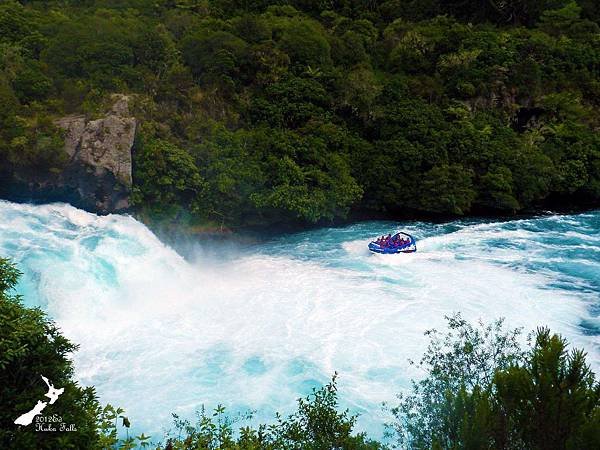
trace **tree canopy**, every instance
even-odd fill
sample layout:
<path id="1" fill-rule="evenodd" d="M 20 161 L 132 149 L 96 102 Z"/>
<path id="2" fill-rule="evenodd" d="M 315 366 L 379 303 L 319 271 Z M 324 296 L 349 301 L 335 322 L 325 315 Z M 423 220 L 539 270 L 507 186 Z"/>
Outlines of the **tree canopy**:
<path id="1" fill-rule="evenodd" d="M 104 0 L 25 2 L 9 0 L 0 4 L 0 173 L 59 172 L 67 160 L 53 118 L 72 113 L 98 114 L 106 98 L 115 91 L 133 94 L 135 114 L 141 122 L 137 140 L 149 147 L 136 153 L 134 171 L 136 209 L 158 219 L 194 223 L 217 221 L 233 226 L 324 223 L 355 216 L 511 214 L 543 207 L 597 206 L 600 196 L 600 10 L 596 2 L 586 0 L 502 1 L 390 0 L 382 2 L 351 0 L 328 2 L 305 0 L 252 1 L 210 0 L 108 1 Z M 159 199 L 162 183 L 174 175 L 177 179 Z"/>

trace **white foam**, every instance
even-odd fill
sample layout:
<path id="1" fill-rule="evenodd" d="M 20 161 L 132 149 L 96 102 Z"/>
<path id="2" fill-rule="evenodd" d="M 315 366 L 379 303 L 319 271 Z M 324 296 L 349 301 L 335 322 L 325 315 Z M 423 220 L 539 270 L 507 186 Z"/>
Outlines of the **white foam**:
<path id="1" fill-rule="evenodd" d="M 116 216 L 98 217 L 61 204 L 37 207 L 0 203 L 0 211 L 12 213 L 0 215 L 0 252 L 8 246 L 8 231 L 20 234 L 16 252 L 30 286 L 36 285 L 37 295 L 68 337 L 81 345 L 75 358 L 77 375 L 83 384 L 95 384 L 102 400 L 124 407 L 138 428 L 152 433 L 169 424 L 171 411 L 190 417 L 203 403 L 212 408 L 220 403 L 239 409 L 256 409 L 267 418 L 276 410 L 291 411 L 296 398 L 337 370 L 341 374 L 340 390 L 344 403 L 368 412 L 360 424 L 378 434 L 379 402 L 392 400 L 416 372 L 406 364 L 409 358 L 418 359 L 426 343 L 423 332 L 433 327 L 444 327 L 444 316 L 460 310 L 466 318 L 490 320 L 504 316 L 510 326 L 529 329 L 545 324 L 566 335 L 574 344 L 586 347 L 597 364 L 597 339 L 582 335 L 577 324 L 588 315 L 585 299 L 577 293 L 545 288 L 553 280 L 547 275 L 518 271 L 492 262 L 485 251 L 459 255 L 451 249 L 456 240 L 477 241 L 508 231 L 494 231 L 492 225 L 473 226 L 450 234 L 419 240 L 417 254 L 395 255 L 371 255 L 366 249 L 369 239 L 349 240 L 341 245 L 348 259 L 369 269 L 330 265 L 318 258 L 297 258 L 293 251 L 272 257 L 267 250 L 244 251 L 222 263 L 200 258 L 193 266 L 159 241 L 146 227 L 129 217 Z M 46 228 L 34 228 L 35 223 L 46 223 Z M 521 232 L 519 238 L 528 239 L 528 232 Z"/>

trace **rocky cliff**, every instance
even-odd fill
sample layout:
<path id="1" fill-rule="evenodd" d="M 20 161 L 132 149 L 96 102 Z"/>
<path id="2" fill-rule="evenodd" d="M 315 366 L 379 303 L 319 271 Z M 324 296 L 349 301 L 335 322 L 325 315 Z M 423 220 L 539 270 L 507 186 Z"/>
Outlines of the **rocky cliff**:
<path id="1" fill-rule="evenodd" d="M 21 175 L 16 178 L 9 197 L 13 200 L 24 201 L 61 201 L 70 203 L 77 207 L 102 214 L 114 212 L 122 212 L 129 208 L 129 199 L 132 183 L 132 157 L 131 153 L 135 136 L 137 121 L 129 112 L 129 96 L 115 94 L 112 98 L 113 104 L 104 116 L 91 121 L 82 116 L 68 116 L 59 119 L 54 123 L 65 131 L 65 150 L 69 158 L 67 165 L 59 174 L 46 174 L 40 173 Z"/>

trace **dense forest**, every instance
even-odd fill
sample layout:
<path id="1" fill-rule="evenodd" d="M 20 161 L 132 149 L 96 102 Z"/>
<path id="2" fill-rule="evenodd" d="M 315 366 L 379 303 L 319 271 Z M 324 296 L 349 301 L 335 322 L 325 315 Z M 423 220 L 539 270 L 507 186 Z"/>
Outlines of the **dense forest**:
<path id="1" fill-rule="evenodd" d="M 0 172 L 32 171 L 58 173 L 65 163 L 62 134 L 54 124 L 55 118 L 69 114 L 99 115 L 110 93 L 128 93 L 135 99 L 135 114 L 141 123 L 135 143 L 133 201 L 139 216 L 191 224 L 263 225 L 324 223 L 351 217 L 386 217 L 481 214 L 509 215 L 542 207 L 598 206 L 600 196 L 600 5 L 595 0 L 273 0 L 88 0 L 8 1 L 0 3 Z"/>
<path id="2" fill-rule="evenodd" d="M 54 323 L 39 309 L 26 308 L 14 290 L 21 272 L 8 259 L 0 259 L 0 420 L 0 448 L 8 450 L 45 449 L 105 450 L 143 448 L 162 450 L 303 450 L 470 449 L 565 449 L 590 450 L 600 448 L 600 383 L 591 370 L 583 350 L 569 349 L 567 341 L 544 328 L 538 329 L 527 346 L 521 346 L 520 330 L 507 330 L 502 320 L 487 324 L 470 324 L 459 315 L 448 318 L 447 332 L 428 331 L 429 345 L 419 365 L 425 377 L 413 383 L 412 389 L 387 406 L 389 421 L 384 441 L 378 441 L 356 430 L 357 416 L 340 408 L 336 374 L 329 383 L 297 402 L 297 410 L 289 415 L 277 415 L 271 423 L 255 424 L 250 415 L 233 416 L 221 405 L 202 406 L 194 422 L 174 415 L 174 428 L 161 437 L 127 432 L 136 418 L 127 416 L 123 409 L 109 405 L 101 407 L 93 387 L 82 387 L 74 380 L 71 354 L 78 347 L 66 339 Z M 44 374 L 65 391 L 57 402 L 48 408 L 48 414 L 61 416 L 65 424 L 73 424 L 78 432 L 36 432 L 34 427 L 18 427 L 13 423 L 16 416 L 32 407 L 47 391 L 38 374 Z"/>

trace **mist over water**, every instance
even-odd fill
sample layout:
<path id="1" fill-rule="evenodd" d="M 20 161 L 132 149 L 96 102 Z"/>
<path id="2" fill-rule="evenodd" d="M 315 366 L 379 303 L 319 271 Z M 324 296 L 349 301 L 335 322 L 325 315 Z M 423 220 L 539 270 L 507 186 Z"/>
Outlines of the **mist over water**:
<path id="1" fill-rule="evenodd" d="M 418 374 L 408 363 L 408 359 L 419 359 L 426 345 L 424 330 L 444 327 L 444 316 L 460 311 L 466 319 L 488 321 L 504 316 L 509 326 L 530 330 L 545 324 L 587 350 L 596 372 L 600 365 L 600 211 L 567 216 L 553 216 L 505 222 L 459 221 L 444 224 L 371 222 L 288 235 L 251 245 L 233 244 L 195 247 L 197 253 L 188 261 L 158 240 L 144 225 L 127 216 L 97 216 L 62 204 L 35 206 L 0 202 L 0 255 L 13 258 L 24 273 L 18 289 L 29 306 L 40 306 L 54 318 L 66 336 L 81 346 L 75 355 L 76 375 L 83 385 L 95 385 L 102 401 L 124 407 L 137 430 L 158 435 L 171 424 L 171 412 L 191 418 L 203 403 L 210 409 L 220 403 L 235 411 L 257 410 L 255 422 L 272 419 L 274 411 L 290 412 L 297 398 L 326 381 L 338 370 L 341 404 L 362 415 L 358 425 L 378 437 L 382 431 L 381 401 L 391 401 Z M 366 245 L 375 236 L 401 229 L 417 237 L 418 253 L 410 255 L 372 255 Z"/>

